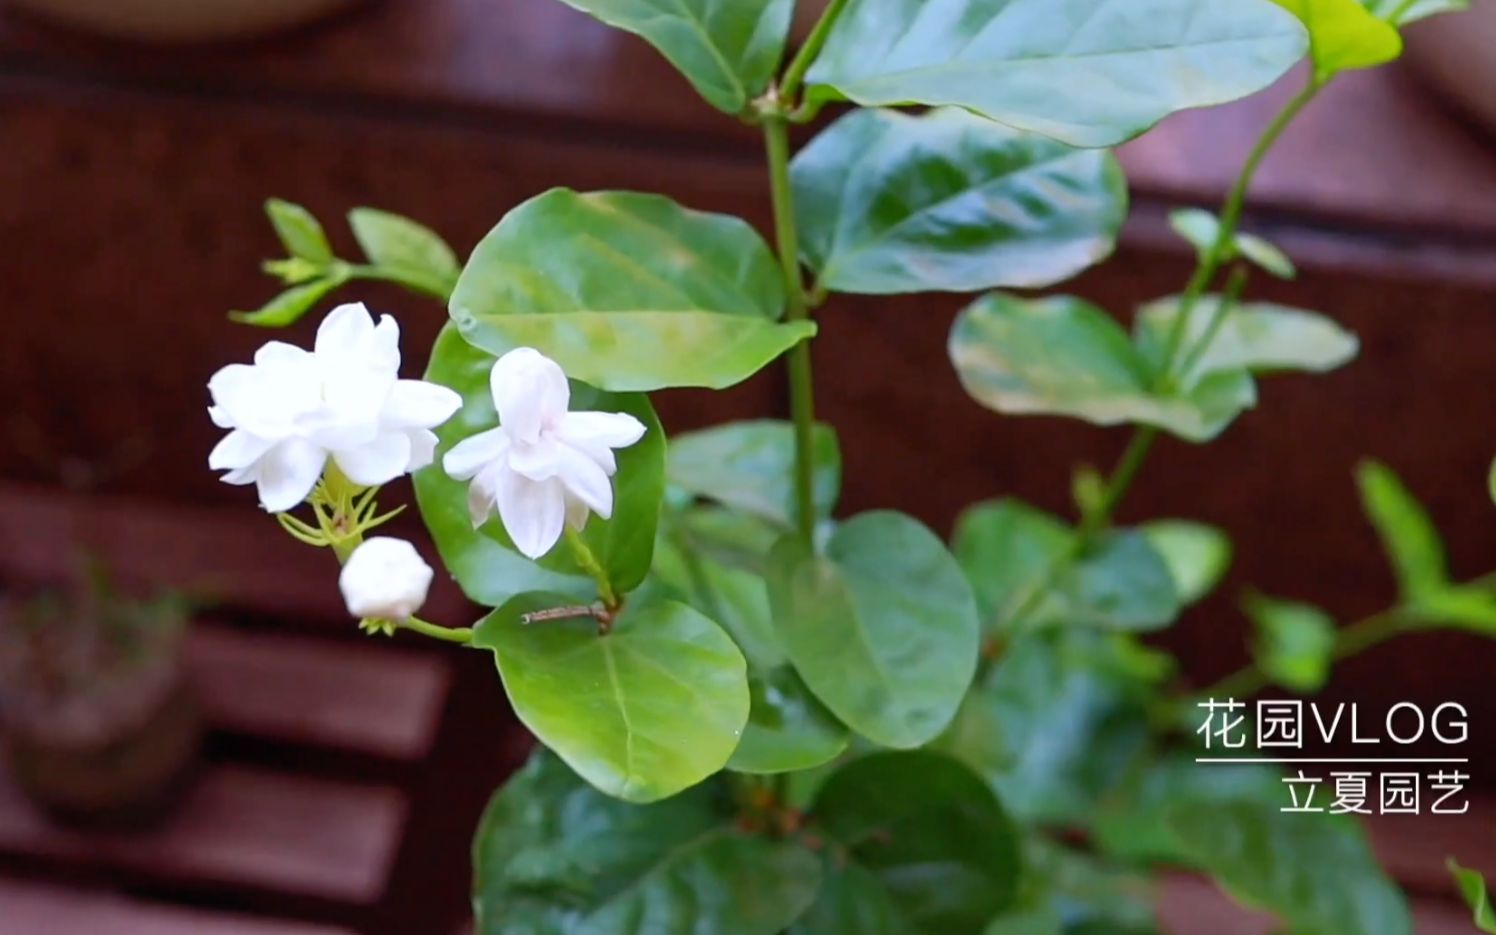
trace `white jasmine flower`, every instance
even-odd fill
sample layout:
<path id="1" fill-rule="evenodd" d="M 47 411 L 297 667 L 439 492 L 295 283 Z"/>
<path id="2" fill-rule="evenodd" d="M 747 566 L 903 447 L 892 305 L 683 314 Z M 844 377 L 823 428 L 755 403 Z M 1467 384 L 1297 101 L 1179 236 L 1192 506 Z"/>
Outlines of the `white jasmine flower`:
<path id="1" fill-rule="evenodd" d="M 347 304 L 334 309 L 320 325 L 312 352 L 279 341 L 267 343 L 256 353 L 253 364 L 224 366 L 208 383 L 213 402 L 208 412 L 217 426 L 233 430 L 209 454 L 209 468 L 227 471 L 222 481 L 238 485 L 256 484 L 264 508 L 275 513 L 292 509 L 307 498 L 331 456 L 348 479 L 363 487 L 377 486 L 432 463 L 437 440 L 432 429 L 449 419 L 461 405 L 461 396 L 448 388 L 417 380 L 399 380 L 399 325 L 387 314 L 376 324 L 363 304 Z"/>
<path id="2" fill-rule="evenodd" d="M 569 381 L 558 364 L 532 348 L 519 348 L 502 356 L 491 369 L 490 386 L 501 426 L 466 439 L 452 448 L 442 460 L 446 472 L 456 480 L 470 481 L 469 506 L 474 528 L 483 524 L 495 509 L 519 552 L 535 560 L 551 550 L 562 535 L 565 523 L 582 530 L 591 511 L 606 519 L 612 516 L 613 492 L 610 477 L 618 470 L 613 450 L 634 444 L 645 434 L 645 426 L 633 416 L 621 413 L 569 412 Z"/>
<path id="3" fill-rule="evenodd" d="M 339 578 L 339 585 L 349 613 L 357 618 L 403 622 L 415 614 L 425 601 L 435 573 L 409 541 L 389 537 L 372 537 L 358 546 L 344 565 Z"/>

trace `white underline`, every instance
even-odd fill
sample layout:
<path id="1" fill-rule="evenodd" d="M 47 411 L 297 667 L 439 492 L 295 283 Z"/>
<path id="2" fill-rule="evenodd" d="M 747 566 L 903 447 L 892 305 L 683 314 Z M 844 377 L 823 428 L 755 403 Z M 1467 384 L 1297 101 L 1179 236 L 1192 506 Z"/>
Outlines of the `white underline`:
<path id="1" fill-rule="evenodd" d="M 1194 759 L 1197 764 L 1331 764 L 1336 763 L 1361 764 L 1466 764 L 1470 762 L 1468 758 L 1232 758 L 1228 757 L 1218 758 L 1203 757 Z"/>

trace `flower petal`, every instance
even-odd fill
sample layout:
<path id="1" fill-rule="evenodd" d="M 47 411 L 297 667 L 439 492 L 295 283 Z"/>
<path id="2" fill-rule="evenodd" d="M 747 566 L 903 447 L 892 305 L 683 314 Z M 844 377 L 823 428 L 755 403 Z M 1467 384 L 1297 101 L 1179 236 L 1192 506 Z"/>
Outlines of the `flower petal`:
<path id="1" fill-rule="evenodd" d="M 556 476 L 559 470 L 560 444 L 553 436 L 544 434 L 533 444 L 512 443 L 508 456 L 508 464 L 514 470 L 534 481 L 542 481 Z"/>
<path id="2" fill-rule="evenodd" d="M 572 496 L 568 496 L 566 503 L 566 523 L 577 532 L 583 531 L 590 516 L 591 512 L 587 504 Z"/>
<path id="3" fill-rule="evenodd" d="M 255 366 L 264 368 L 271 371 L 288 370 L 309 366 L 312 360 L 312 355 L 303 349 L 287 343 L 278 341 L 271 341 L 262 346 L 256 353 L 254 358 Z"/>
<path id="4" fill-rule="evenodd" d="M 506 466 L 499 464 L 490 467 L 475 477 L 469 487 L 468 496 L 468 508 L 472 525 L 475 530 L 483 525 L 496 508 L 496 485 L 499 474 L 509 470 Z"/>
<path id="5" fill-rule="evenodd" d="M 356 484 L 367 487 L 377 486 L 387 483 L 404 474 L 411 459 L 411 441 L 407 434 L 398 431 L 382 433 L 362 446 L 333 452 L 333 456 L 339 467 L 348 478 Z"/>
<path id="6" fill-rule="evenodd" d="M 510 445 L 509 437 L 501 427 L 468 437 L 461 441 L 445 454 L 442 465 L 446 473 L 455 480 L 467 480 L 473 478 L 490 465 L 505 459 Z"/>
<path id="7" fill-rule="evenodd" d="M 428 429 L 417 429 L 405 432 L 410 444 L 410 452 L 409 461 L 406 467 L 406 473 L 413 473 L 426 467 L 433 463 L 436 449 L 438 445 L 438 437 Z"/>
<path id="8" fill-rule="evenodd" d="M 565 489 L 560 480 L 555 478 L 543 481 L 533 481 L 511 470 L 502 470 L 496 478 L 496 498 L 501 519 L 516 548 L 531 559 L 538 559 L 550 551 L 561 537 L 566 514 Z"/>
<path id="9" fill-rule="evenodd" d="M 322 472 L 326 459 L 326 452 L 311 443 L 298 439 L 292 439 L 274 446 L 259 460 L 256 481 L 261 502 L 265 509 L 271 512 L 283 512 L 291 509 L 303 502 L 311 492 Z"/>
<path id="10" fill-rule="evenodd" d="M 390 426 L 427 429 L 437 427 L 446 421 L 462 407 L 462 398 L 458 393 L 444 386 L 424 381 L 404 379 L 396 382 L 386 398 L 381 417 L 383 423 Z"/>
<path id="11" fill-rule="evenodd" d="M 209 454 L 208 462 L 210 470 L 238 470 L 252 465 L 275 444 L 274 440 L 266 439 L 243 430 L 234 430 L 222 439 Z"/>
<path id="12" fill-rule="evenodd" d="M 637 418 L 626 413 L 581 411 L 567 413 L 557 424 L 556 433 L 564 441 L 579 447 L 584 443 L 600 445 L 615 449 L 628 447 L 638 442 L 646 432 L 646 426 Z"/>
<path id="13" fill-rule="evenodd" d="M 546 424 L 557 422 L 567 413 L 570 398 L 568 381 L 560 366 L 534 349 L 525 347 L 513 350 L 500 357 L 493 367 L 490 376 L 490 386 L 501 424 L 516 442 L 535 443 Z"/>
<path id="14" fill-rule="evenodd" d="M 348 303 L 336 307 L 327 315 L 319 326 L 314 346 L 317 357 L 332 355 L 358 355 L 372 338 L 375 328 L 372 317 L 363 303 Z"/>
<path id="15" fill-rule="evenodd" d="M 587 454 L 575 448 L 565 445 L 559 445 L 559 465 L 558 476 L 570 494 L 604 519 L 611 518 L 613 505 L 613 490 L 608 474 Z"/>

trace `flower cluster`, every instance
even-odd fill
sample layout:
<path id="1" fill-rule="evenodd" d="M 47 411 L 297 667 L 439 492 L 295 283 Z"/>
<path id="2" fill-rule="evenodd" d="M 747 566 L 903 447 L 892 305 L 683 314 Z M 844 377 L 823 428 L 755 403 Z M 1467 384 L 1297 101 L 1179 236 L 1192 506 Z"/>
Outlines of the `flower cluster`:
<path id="1" fill-rule="evenodd" d="M 253 365 L 234 364 L 221 369 L 209 382 L 212 421 L 231 432 L 210 452 L 209 463 L 227 484 L 256 485 L 264 509 L 281 514 L 308 500 L 330 460 L 354 486 L 374 488 L 433 463 L 438 440 L 434 430 L 459 411 L 464 400 L 453 390 L 427 381 L 400 379 L 399 325 L 386 314 L 376 323 L 362 303 L 339 306 L 320 325 L 312 352 L 281 342 L 269 342 L 256 353 Z M 455 480 L 470 481 L 469 507 L 475 529 L 497 512 L 517 550 L 536 560 L 555 547 L 567 525 L 581 531 L 591 513 L 610 519 L 614 500 L 611 479 L 618 469 L 614 452 L 641 439 L 646 427 L 630 414 L 570 411 L 570 384 L 559 365 L 532 348 L 519 348 L 496 360 L 490 375 L 490 389 L 500 426 L 460 441 L 444 456 L 443 467 Z M 347 559 L 339 583 L 350 613 L 361 618 L 404 621 L 424 603 L 434 573 L 408 541 L 377 537 L 361 544 Z"/>

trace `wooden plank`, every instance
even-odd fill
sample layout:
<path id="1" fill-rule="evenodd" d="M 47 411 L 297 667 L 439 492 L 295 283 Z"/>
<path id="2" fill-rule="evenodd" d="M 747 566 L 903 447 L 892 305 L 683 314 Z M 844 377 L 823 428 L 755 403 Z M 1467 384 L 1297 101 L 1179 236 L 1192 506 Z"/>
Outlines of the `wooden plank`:
<path id="1" fill-rule="evenodd" d="M 1427 893 L 1450 893 L 1453 885 L 1446 864 L 1447 857 L 1455 857 L 1464 865 L 1481 871 L 1490 878 L 1496 879 L 1496 842 L 1490 831 L 1496 827 L 1496 799 L 1475 797 L 1470 800 L 1470 811 L 1463 815 L 1375 816 L 1367 818 L 1367 826 L 1379 858 L 1388 871 L 1412 890 Z"/>
<path id="2" fill-rule="evenodd" d="M 338 645 L 325 640 L 260 632 L 246 632 L 200 623 L 193 630 L 189 648 L 194 679 L 214 727 L 270 740 L 309 745 L 403 761 L 419 760 L 429 752 L 437 731 L 451 676 L 451 665 L 440 656 L 397 651 L 374 644 Z"/>
<path id="3" fill-rule="evenodd" d="M 13 785 L 0 778 L 0 854 L 53 861 L 107 873 L 123 873 L 179 887 L 228 888 L 296 895 L 338 903 L 369 906 L 381 899 L 402 835 L 407 810 L 404 798 L 395 789 L 289 776 L 235 766 L 209 767 L 165 826 L 146 833 L 87 833 L 56 827 L 30 806 Z"/>
<path id="4" fill-rule="evenodd" d="M 0 935 L 158 935 L 352 935 L 347 930 L 158 905 L 141 902 L 111 894 L 0 879 Z"/>

